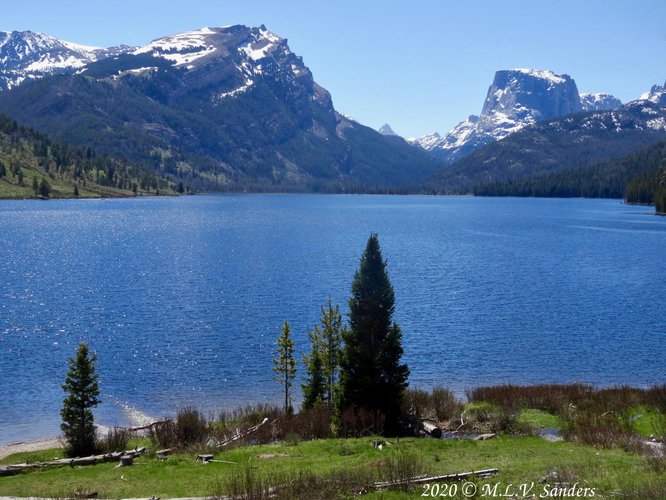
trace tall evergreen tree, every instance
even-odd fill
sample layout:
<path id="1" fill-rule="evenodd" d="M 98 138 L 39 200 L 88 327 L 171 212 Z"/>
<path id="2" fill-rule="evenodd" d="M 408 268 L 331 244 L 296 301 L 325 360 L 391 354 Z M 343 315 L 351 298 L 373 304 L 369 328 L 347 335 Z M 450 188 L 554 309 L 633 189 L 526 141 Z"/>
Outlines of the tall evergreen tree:
<path id="1" fill-rule="evenodd" d="M 83 456 L 93 454 L 95 450 L 95 429 L 92 409 L 100 403 L 99 394 L 98 376 L 95 371 L 96 354 L 89 355 L 89 349 L 85 343 L 80 343 L 75 358 L 69 358 L 69 370 L 65 382 L 62 386 L 67 395 L 64 400 L 61 412 L 62 421 L 61 428 L 68 443 L 68 452 L 70 456 Z"/>
<path id="2" fill-rule="evenodd" d="M 297 361 L 294 356 L 294 342 L 291 336 L 291 331 L 288 321 L 285 321 L 282 327 L 281 333 L 277 341 L 277 357 L 273 359 L 275 376 L 274 379 L 283 386 L 284 392 L 284 407 L 286 413 L 293 413 L 292 400 L 292 390 L 293 384 L 296 374 L 296 367 Z"/>
<path id="3" fill-rule="evenodd" d="M 395 303 L 394 291 L 386 271 L 386 263 L 382 257 L 377 234 L 370 235 L 352 284 L 352 293 L 349 303 L 349 330 L 345 332 L 340 375 L 341 390 L 340 411 L 370 412 L 373 417 L 374 431 L 380 431 L 380 422 L 384 422 L 383 430 L 387 434 L 397 434 L 400 429 L 400 410 L 403 392 L 407 385 L 408 367 L 400 362 L 403 353 L 400 327 L 392 321 Z"/>

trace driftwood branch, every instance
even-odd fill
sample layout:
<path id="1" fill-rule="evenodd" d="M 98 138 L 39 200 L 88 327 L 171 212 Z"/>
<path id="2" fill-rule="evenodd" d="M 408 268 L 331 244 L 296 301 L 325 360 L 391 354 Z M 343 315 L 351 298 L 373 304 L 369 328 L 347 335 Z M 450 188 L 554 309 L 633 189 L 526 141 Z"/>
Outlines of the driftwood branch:
<path id="1" fill-rule="evenodd" d="M 466 410 L 463 410 L 460 417 L 461 424 L 458 427 L 455 432 L 457 432 L 467 423 L 465 422 L 464 421 L 464 416 L 466 412 Z"/>
<path id="2" fill-rule="evenodd" d="M 236 435 L 230 438 L 225 440 L 218 444 L 218 447 L 223 447 L 228 445 L 234 442 L 242 439 L 251 434 L 255 432 L 268 422 L 268 418 L 264 418 L 264 419 L 261 423 L 251 427 L 245 431 L 241 433 L 238 429 Z M 275 420 L 272 422 L 271 423 L 275 422 Z"/>

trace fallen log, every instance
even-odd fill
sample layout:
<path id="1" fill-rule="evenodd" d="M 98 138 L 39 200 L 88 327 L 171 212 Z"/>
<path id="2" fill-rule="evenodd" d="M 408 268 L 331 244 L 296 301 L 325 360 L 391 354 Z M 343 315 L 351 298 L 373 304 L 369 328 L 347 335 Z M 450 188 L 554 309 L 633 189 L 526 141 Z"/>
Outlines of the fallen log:
<path id="1" fill-rule="evenodd" d="M 423 484 L 442 481 L 452 481 L 468 479 L 473 477 L 484 478 L 499 472 L 496 468 L 473 471 L 435 476 L 418 476 L 404 480 L 394 481 L 378 482 L 373 485 L 375 489 L 384 489 L 409 484 Z"/>
<path id="2" fill-rule="evenodd" d="M 4 466 L 0 466 L 0 476 L 9 476 L 14 475 L 26 470 L 55 466 L 83 466 L 120 460 L 124 456 L 130 456 L 134 458 L 144 453 L 146 449 L 144 446 L 133 450 L 129 450 L 85 457 L 53 460 L 53 461 L 17 464 L 12 464 Z"/>
<path id="3" fill-rule="evenodd" d="M 420 428 L 425 432 L 433 437 L 438 439 L 442 437 L 442 430 L 436 425 L 428 421 L 422 420 L 420 423 Z"/>

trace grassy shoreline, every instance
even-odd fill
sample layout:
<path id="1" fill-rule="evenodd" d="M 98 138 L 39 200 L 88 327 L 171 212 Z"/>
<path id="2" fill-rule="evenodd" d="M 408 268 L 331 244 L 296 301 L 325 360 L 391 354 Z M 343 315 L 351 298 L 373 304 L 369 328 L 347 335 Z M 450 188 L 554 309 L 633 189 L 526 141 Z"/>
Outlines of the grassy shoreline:
<path id="1" fill-rule="evenodd" d="M 666 451 L 663 444 L 647 442 L 653 434 L 663 443 L 666 436 L 665 385 L 642 389 L 619 387 L 600 389 L 580 384 L 562 385 L 481 387 L 467 392 L 467 404 L 457 400 L 445 389 L 436 387 L 433 391 L 407 390 L 406 401 L 414 418 L 434 420 L 445 430 L 460 429 L 464 419 L 464 428 L 455 440 L 418 437 L 387 438 L 378 436 L 333 437 L 325 409 L 288 416 L 271 405 L 256 405 L 208 419 L 193 409 L 181 410 L 177 419 L 140 438 L 116 444 L 114 450 L 146 446 L 149 450 L 129 467 L 115 468 L 115 462 L 78 467 L 60 466 L 38 469 L 0 478 L 0 496 L 72 498 L 95 493 L 98 498 L 176 497 L 211 497 L 266 498 L 269 491 L 278 499 L 347 498 L 366 490 L 368 498 L 414 498 L 428 492 L 423 485 L 408 485 L 398 491 L 374 491 L 374 484 L 380 481 L 397 481 L 420 475 L 442 475 L 497 467 L 499 473 L 487 479 L 472 481 L 483 499 L 497 486 L 502 493 L 511 485 L 527 484 L 537 497 L 559 487 L 577 486 L 594 490 L 596 498 L 666 498 Z M 0 458 L 0 466 L 12 463 L 48 461 L 65 456 L 62 448 L 26 451 Z M 269 422 L 243 440 L 221 447 L 221 441 L 265 419 Z M 450 483 L 447 498 L 466 498 L 458 489 L 463 483 Z M 198 453 L 213 453 L 217 462 L 203 464 L 194 460 Z M 165 460 L 158 460 L 156 450 L 174 447 L 174 452 Z M 486 432 L 493 433 L 489 439 L 473 440 L 473 436 Z"/>
<path id="2" fill-rule="evenodd" d="M 567 442 L 551 443 L 536 437 L 501 436 L 487 441 L 422 439 L 416 438 L 388 439 L 389 444 L 380 449 L 371 445 L 373 440 L 385 440 L 377 437 L 317 440 L 288 444 L 247 445 L 216 454 L 216 458 L 225 461 L 205 465 L 193 461 L 194 452 L 182 451 L 162 462 L 150 456 L 139 458 L 134 466 L 116 469 L 114 464 L 101 464 L 78 468 L 66 467 L 52 468 L 0 479 L 0 496 L 68 498 L 80 491 L 95 492 L 99 498 L 159 497 L 166 498 L 199 496 L 207 497 L 233 493 L 236 481 L 275 485 L 296 481 L 306 470 L 310 481 L 319 482 L 342 476 L 352 484 L 367 488 L 375 481 L 402 474 L 394 469 L 407 462 L 413 464 L 413 473 L 446 474 L 486 468 L 499 468 L 499 475 L 477 482 L 481 485 L 533 483 L 542 488 L 541 478 L 553 473 L 563 482 L 570 484 L 577 482 L 597 490 L 597 498 L 619 491 L 631 496 L 637 492 L 666 492 L 666 481 L 663 475 L 653 471 L 643 455 L 616 449 L 601 449 Z M 28 461 L 55 457 L 62 454 L 62 449 L 8 456 L 0 464 L 19 459 Z M 389 498 L 409 498 L 424 491 L 422 486 L 416 486 L 409 491 L 391 493 Z M 376 492 L 369 498 L 380 498 L 384 494 Z M 327 498 L 314 492 L 312 498 Z"/>

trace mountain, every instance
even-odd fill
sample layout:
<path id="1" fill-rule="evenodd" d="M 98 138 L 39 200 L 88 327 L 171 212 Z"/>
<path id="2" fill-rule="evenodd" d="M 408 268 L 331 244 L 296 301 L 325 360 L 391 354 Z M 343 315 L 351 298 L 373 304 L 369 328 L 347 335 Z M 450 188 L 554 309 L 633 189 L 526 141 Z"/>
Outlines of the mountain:
<path id="1" fill-rule="evenodd" d="M 559 75 L 549 71 L 529 69 L 516 69 L 496 72 L 493 82 L 489 89 L 480 116 L 472 115 L 466 120 L 455 126 L 449 133 L 442 137 L 436 132 L 417 139 L 410 139 L 409 142 L 420 147 L 446 163 L 451 163 L 492 142 L 500 140 L 525 127 L 544 120 L 582 111 L 602 111 L 616 109 L 622 106 L 622 102 L 610 94 L 600 93 L 589 93 L 579 94 L 574 80 L 569 75 Z"/>
<path id="2" fill-rule="evenodd" d="M 379 133 L 386 136 L 399 136 L 393 130 L 389 124 L 385 123 L 385 124 L 381 126 L 378 130 Z"/>
<path id="3" fill-rule="evenodd" d="M 528 69 L 498 70 L 488 91 L 480 116 L 472 116 L 460 123 L 444 137 L 434 140 L 432 134 L 412 142 L 429 152 L 435 157 L 450 163 L 491 142 L 499 140 L 524 127 L 546 119 L 577 112 L 582 110 L 579 94 L 574 80 L 567 75 L 558 75 L 550 71 Z"/>
<path id="4" fill-rule="evenodd" d="M 0 198 L 14 198 L 47 197 L 68 198 L 77 196 L 88 197 L 119 197 L 158 193 L 167 194 L 174 193 L 174 186 L 164 179 L 155 176 L 138 167 L 116 159 L 99 156 L 89 148 L 75 148 L 63 143 L 54 141 L 44 134 L 22 126 L 4 115 L 0 115 Z M 39 192 L 39 186 L 45 186 L 45 191 Z"/>
<path id="5" fill-rule="evenodd" d="M 337 113 L 329 93 L 316 82 L 301 58 L 291 51 L 287 41 L 262 27 L 255 28 L 237 25 L 218 28 L 207 28 L 158 39 L 143 47 L 122 51 L 61 74 L 28 81 L 0 94 L 0 109 L 19 121 L 73 143 L 91 145 L 101 152 L 136 162 L 200 190 L 244 189 L 261 190 L 340 190 L 403 186 L 426 178 L 441 165 L 397 136 L 385 136 Z"/>
<path id="6" fill-rule="evenodd" d="M 0 32 L 0 91 L 10 89 L 17 86 L 26 80 L 36 79 L 55 74 L 70 73 L 92 62 L 133 50 L 126 46 L 107 48 L 91 47 L 58 40 L 50 36 L 28 31 L 14 31 L 10 32 Z"/>
<path id="7" fill-rule="evenodd" d="M 433 176 L 426 184 L 428 190 L 443 192 L 470 192 L 477 187 L 489 184 L 513 182 L 533 176 L 571 169 L 582 168 L 630 154 L 661 139 L 666 137 L 666 106 L 647 100 L 636 100 L 615 110 L 578 113 L 537 123 L 527 127 L 499 141 L 491 143 L 472 153 Z"/>
<path id="8" fill-rule="evenodd" d="M 622 106 L 623 103 L 617 98 L 607 93 L 584 93 L 580 95 L 581 107 L 583 111 L 604 111 L 616 109 Z"/>
<path id="9" fill-rule="evenodd" d="M 644 93 L 640 96 L 639 100 L 643 100 L 651 102 L 657 104 L 666 105 L 666 81 L 663 85 L 654 85 L 649 92 Z"/>

